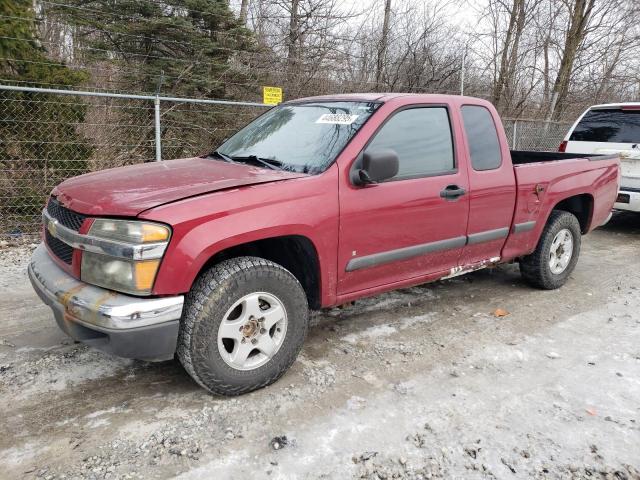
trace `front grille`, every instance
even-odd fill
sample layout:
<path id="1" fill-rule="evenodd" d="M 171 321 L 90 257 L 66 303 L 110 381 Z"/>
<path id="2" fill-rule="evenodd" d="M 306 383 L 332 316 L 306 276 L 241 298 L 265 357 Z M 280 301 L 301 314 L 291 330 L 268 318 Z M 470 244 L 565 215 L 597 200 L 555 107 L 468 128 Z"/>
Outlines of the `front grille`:
<path id="1" fill-rule="evenodd" d="M 75 231 L 79 230 L 86 217 L 86 216 L 72 211 L 63 206 L 55 197 L 51 197 L 47 206 L 47 211 L 50 216 L 58 221 L 62 225 Z"/>
<path id="2" fill-rule="evenodd" d="M 73 248 L 50 234 L 48 230 L 45 230 L 45 240 L 52 253 L 58 257 L 59 259 L 71 266 L 73 253 Z"/>
<path id="3" fill-rule="evenodd" d="M 85 220 L 86 216 L 72 211 L 63 206 L 55 197 L 51 197 L 47 205 L 47 211 L 50 216 L 58 221 L 62 225 L 77 232 Z M 73 248 L 57 238 L 51 235 L 48 230 L 45 230 L 45 241 L 52 253 L 61 260 L 71 266 L 73 253 Z"/>

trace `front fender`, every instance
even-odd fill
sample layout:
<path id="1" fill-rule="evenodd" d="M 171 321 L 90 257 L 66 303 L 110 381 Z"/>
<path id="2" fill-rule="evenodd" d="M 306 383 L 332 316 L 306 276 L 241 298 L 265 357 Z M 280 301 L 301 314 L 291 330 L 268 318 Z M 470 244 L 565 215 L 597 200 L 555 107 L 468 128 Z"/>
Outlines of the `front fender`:
<path id="1" fill-rule="evenodd" d="M 174 295 L 188 292 L 201 270 L 213 256 L 229 248 L 264 239 L 287 236 L 300 236 L 308 238 L 317 252 L 320 268 L 322 304 L 329 304 L 335 295 L 335 287 L 338 233 L 338 216 L 337 173 L 333 168 L 321 175 L 227 191 L 218 192 L 160 207 L 147 212 L 143 216 L 148 219 L 162 221 L 173 227 L 172 237 L 162 262 L 153 290 L 155 295 Z"/>

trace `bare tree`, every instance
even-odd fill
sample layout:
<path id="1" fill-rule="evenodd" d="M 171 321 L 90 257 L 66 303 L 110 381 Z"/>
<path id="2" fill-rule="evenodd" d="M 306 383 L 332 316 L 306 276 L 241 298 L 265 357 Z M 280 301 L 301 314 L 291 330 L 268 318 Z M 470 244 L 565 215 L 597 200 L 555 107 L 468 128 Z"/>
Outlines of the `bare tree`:
<path id="1" fill-rule="evenodd" d="M 298 46 L 300 41 L 300 33 L 299 0 L 292 0 L 286 5 L 289 12 L 289 26 L 287 42 L 287 56 L 288 66 L 287 70 L 290 75 L 294 73 L 295 66 L 299 61 L 299 50 Z"/>
<path id="2" fill-rule="evenodd" d="M 235 50 L 225 65 L 221 65 L 218 81 L 225 82 L 225 93 L 239 97 L 246 92 L 259 92 L 259 85 L 281 85 L 287 98 L 320 93 L 384 90 L 390 91 L 458 93 L 463 51 L 468 53 L 464 61 L 465 93 L 490 99 L 505 116 L 538 116 L 552 119 L 571 118 L 587 104 L 630 98 L 640 93 L 640 24 L 634 21 L 640 14 L 639 0 L 486 0 L 463 28 L 455 14 L 460 2 L 428 0 L 387 0 L 377 2 L 378 8 L 365 8 L 353 3 L 336 0 L 236 0 L 239 22 L 255 33 L 240 50 L 230 39 L 247 36 L 245 31 L 211 32 L 221 38 L 221 48 Z M 42 39 L 61 47 L 49 49 L 51 59 L 70 61 L 78 65 L 89 64 L 91 59 L 75 55 L 69 56 L 64 49 L 76 41 L 75 27 L 49 21 L 46 9 L 40 8 Z M 126 45 L 148 44 L 149 48 L 160 43 L 168 52 L 191 40 L 168 41 L 138 32 L 125 36 L 116 30 L 113 35 L 131 40 Z M 95 87 L 104 87 L 121 73 L 107 55 L 101 55 L 100 65 L 94 60 L 90 68 L 100 68 L 101 76 L 92 76 Z M 209 79 L 204 66 L 212 60 L 200 49 L 203 57 L 191 65 L 185 76 Z M 228 71 L 243 71 L 242 80 L 231 83 Z M 93 34 L 83 25 L 84 39 Z M 132 63 L 125 68 L 132 71 L 139 67 Z"/>
<path id="3" fill-rule="evenodd" d="M 518 115 L 539 87 L 540 78 L 536 71 L 538 57 L 545 54 L 538 35 L 535 20 L 539 17 L 542 0 L 490 0 L 485 8 L 480 11 L 481 22 L 478 28 L 480 57 L 484 63 L 486 71 L 491 72 L 490 99 L 503 114 Z"/>
<path id="4" fill-rule="evenodd" d="M 524 32 L 526 22 L 525 13 L 525 0 L 512 0 L 510 3 L 502 2 L 498 0 L 491 0 L 489 8 L 504 8 L 509 17 L 507 29 L 502 44 L 498 74 L 492 93 L 492 100 L 495 105 L 499 106 L 504 89 L 513 83 L 513 76 L 519 59 L 518 54 L 521 38 Z"/>
<path id="5" fill-rule="evenodd" d="M 562 0 L 568 18 L 567 27 L 564 34 L 559 61 L 551 96 L 548 118 L 559 119 L 570 102 L 571 85 L 578 87 L 581 80 L 584 85 L 583 90 L 590 91 L 598 98 L 610 84 L 615 71 L 624 57 L 636 55 L 639 47 L 638 42 L 628 33 L 633 31 L 636 23 L 631 15 L 636 3 L 632 0 Z M 594 81 L 594 68 L 598 64 L 599 78 Z M 594 84 L 602 86 L 604 81 L 604 88 L 592 88 Z M 588 85 L 584 80 L 589 79 Z"/>
<path id="6" fill-rule="evenodd" d="M 573 67 L 580 46 L 584 39 L 587 32 L 587 27 L 595 5 L 596 0 L 570 0 L 567 4 L 570 16 L 569 27 L 566 34 L 559 67 L 553 87 L 549 117 L 551 118 L 558 117 L 566 101 Z"/>
<path id="7" fill-rule="evenodd" d="M 244 25 L 247 21 L 247 17 L 249 5 L 249 0 L 242 0 L 241 3 L 239 17 L 240 22 Z"/>
<path id="8" fill-rule="evenodd" d="M 388 45 L 389 30 L 389 26 L 391 14 L 391 0 L 386 0 L 385 3 L 384 16 L 383 20 L 382 33 L 378 48 L 376 68 L 376 88 L 379 90 L 381 86 L 382 79 Z"/>

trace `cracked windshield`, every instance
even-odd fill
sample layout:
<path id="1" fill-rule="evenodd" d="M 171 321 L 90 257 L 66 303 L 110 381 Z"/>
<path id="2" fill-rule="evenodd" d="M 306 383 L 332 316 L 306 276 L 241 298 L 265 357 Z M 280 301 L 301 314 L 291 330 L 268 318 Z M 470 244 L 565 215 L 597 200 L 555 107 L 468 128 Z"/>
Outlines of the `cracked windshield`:
<path id="1" fill-rule="evenodd" d="M 312 103 L 285 105 L 275 107 L 245 127 L 227 141 L 217 150 L 210 155 L 223 161 L 249 163 L 269 168 L 306 173 L 319 173 L 329 167 L 348 142 L 377 108 L 379 104 L 371 102 L 318 102 Z"/>

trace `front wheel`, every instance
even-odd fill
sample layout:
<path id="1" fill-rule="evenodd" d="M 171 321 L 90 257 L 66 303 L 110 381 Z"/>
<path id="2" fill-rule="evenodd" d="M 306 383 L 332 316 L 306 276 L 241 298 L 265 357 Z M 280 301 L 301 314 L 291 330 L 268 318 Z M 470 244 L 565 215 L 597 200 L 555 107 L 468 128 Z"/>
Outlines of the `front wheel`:
<path id="1" fill-rule="evenodd" d="M 177 356 L 187 371 L 202 387 L 213 393 L 225 395 L 238 395 L 269 385 L 282 376 L 295 360 L 305 339 L 308 326 L 308 304 L 304 290 L 296 278 L 282 266 L 267 260 L 255 257 L 240 257 L 221 262 L 200 276 L 187 297 L 178 341 Z"/>
<path id="2" fill-rule="evenodd" d="M 520 270 L 524 279 L 533 286 L 544 289 L 555 289 L 564 285 L 575 267 L 578 260 L 581 244 L 581 232 L 579 222 L 573 214 L 562 211 L 552 211 L 535 251 L 520 260 Z"/>

